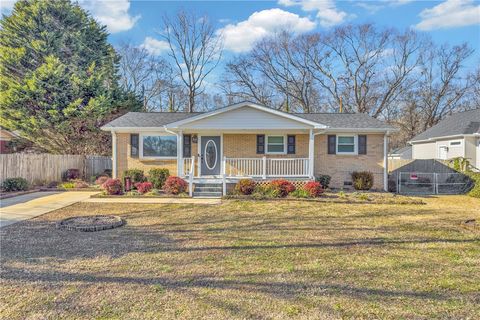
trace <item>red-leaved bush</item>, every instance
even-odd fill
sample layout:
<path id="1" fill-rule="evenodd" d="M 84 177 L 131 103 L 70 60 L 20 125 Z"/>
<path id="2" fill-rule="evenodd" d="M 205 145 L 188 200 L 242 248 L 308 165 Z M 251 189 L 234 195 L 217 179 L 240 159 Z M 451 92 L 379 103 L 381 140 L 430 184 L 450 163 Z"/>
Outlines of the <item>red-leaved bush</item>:
<path id="1" fill-rule="evenodd" d="M 295 186 L 290 182 L 286 180 L 282 179 L 278 179 L 280 180 L 274 180 L 270 182 L 270 186 L 269 187 L 277 192 L 279 197 L 286 197 L 287 195 L 295 190 Z"/>
<path id="2" fill-rule="evenodd" d="M 319 197 L 324 191 L 324 190 L 320 182 L 310 181 L 305 184 L 303 188 L 306 192 L 307 191 L 311 198 L 312 197 Z"/>
<path id="3" fill-rule="evenodd" d="M 163 189 L 167 194 L 171 194 L 176 195 L 185 192 L 187 188 L 187 183 L 182 179 L 176 176 L 169 176 L 165 182 Z"/>
<path id="4" fill-rule="evenodd" d="M 240 179 L 235 186 L 235 191 L 243 195 L 249 195 L 253 193 L 256 185 L 255 181 L 254 181 L 251 179 Z"/>
<path id="5" fill-rule="evenodd" d="M 100 186 L 104 184 L 109 178 L 108 176 L 100 176 L 96 179 L 95 183 L 96 185 L 100 185 Z"/>
<path id="6" fill-rule="evenodd" d="M 102 188 L 104 189 L 107 194 L 112 195 L 121 195 L 123 192 L 122 184 L 120 179 L 117 179 L 109 178 L 102 184 Z"/>
<path id="7" fill-rule="evenodd" d="M 153 188 L 153 184 L 150 182 L 138 182 L 140 183 L 136 183 L 135 186 L 140 194 L 143 194 L 148 192 Z"/>

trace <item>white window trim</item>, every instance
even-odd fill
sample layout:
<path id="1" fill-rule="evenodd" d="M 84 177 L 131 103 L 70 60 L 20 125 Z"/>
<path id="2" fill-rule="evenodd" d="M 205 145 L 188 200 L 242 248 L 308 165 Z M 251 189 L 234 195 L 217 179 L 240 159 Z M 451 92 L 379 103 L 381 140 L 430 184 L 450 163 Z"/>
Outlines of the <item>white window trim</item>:
<path id="1" fill-rule="evenodd" d="M 176 160 L 179 151 L 178 148 L 178 136 L 170 134 L 158 133 L 140 133 L 139 136 L 139 157 L 140 159 L 151 160 L 155 159 L 164 160 Z M 144 156 L 143 153 L 143 140 L 145 136 L 171 136 L 176 137 L 177 141 L 177 152 L 175 156 L 162 157 L 160 156 Z"/>
<path id="2" fill-rule="evenodd" d="M 269 135 L 266 135 L 265 138 L 265 154 L 287 154 L 287 142 L 286 135 L 278 135 L 273 134 Z M 269 152 L 268 149 L 268 138 L 271 137 L 283 137 L 283 151 L 281 152 Z M 281 145 L 279 144 L 273 144 L 276 145 Z"/>
<path id="3" fill-rule="evenodd" d="M 348 134 L 337 134 L 336 137 L 336 154 L 343 155 L 358 155 L 358 135 Z M 338 151 L 339 141 L 339 137 L 353 137 L 354 139 L 354 151 L 352 152 L 340 152 Z"/>

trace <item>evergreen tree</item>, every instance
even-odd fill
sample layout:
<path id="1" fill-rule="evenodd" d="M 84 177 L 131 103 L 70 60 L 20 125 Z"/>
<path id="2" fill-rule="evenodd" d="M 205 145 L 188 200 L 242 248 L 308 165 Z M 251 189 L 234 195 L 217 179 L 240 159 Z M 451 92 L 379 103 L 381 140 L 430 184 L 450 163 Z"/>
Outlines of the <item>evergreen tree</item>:
<path id="1" fill-rule="evenodd" d="M 108 34 L 105 27 L 100 25 L 80 7 L 68 0 L 50 1 L 35 0 L 31 1 L 22 0 L 17 2 L 10 16 L 4 16 L 0 22 L 0 119 L 2 126 L 12 130 L 18 130 L 22 136 L 48 152 L 66 154 L 108 154 L 110 149 L 110 134 L 99 131 L 99 127 L 126 110 L 136 110 L 142 106 L 137 98 L 120 90 L 118 86 L 118 57 L 113 48 L 107 41 Z"/>

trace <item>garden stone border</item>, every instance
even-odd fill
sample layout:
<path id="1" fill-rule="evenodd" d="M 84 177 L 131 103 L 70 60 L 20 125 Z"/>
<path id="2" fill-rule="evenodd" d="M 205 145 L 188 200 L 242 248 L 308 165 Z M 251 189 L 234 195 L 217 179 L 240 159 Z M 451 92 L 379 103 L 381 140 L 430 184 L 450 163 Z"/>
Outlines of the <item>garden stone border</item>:
<path id="1" fill-rule="evenodd" d="M 64 230 L 73 231 L 92 232 L 106 230 L 116 228 L 124 225 L 125 221 L 121 218 L 117 216 L 107 215 L 95 215 L 93 216 L 77 216 L 64 219 L 56 223 L 56 228 Z M 107 218 L 112 221 L 105 222 L 101 224 L 95 224 L 73 225 L 69 225 L 69 222 L 75 221 L 75 219 L 85 219 L 87 218 L 93 219 L 96 218 Z"/>

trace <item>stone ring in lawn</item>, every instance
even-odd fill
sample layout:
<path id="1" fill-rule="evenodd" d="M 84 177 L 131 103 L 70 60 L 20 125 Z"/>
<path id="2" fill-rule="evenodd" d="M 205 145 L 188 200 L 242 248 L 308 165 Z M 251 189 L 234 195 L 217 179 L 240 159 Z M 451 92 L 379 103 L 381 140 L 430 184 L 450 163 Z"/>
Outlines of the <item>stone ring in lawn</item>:
<path id="1" fill-rule="evenodd" d="M 107 215 L 96 215 L 92 216 L 82 216 L 67 218 L 63 220 L 57 222 L 56 226 L 58 229 L 62 229 L 72 231 L 76 231 L 91 232 L 104 230 L 116 228 L 124 225 L 125 221 L 121 218 L 117 216 Z"/>

